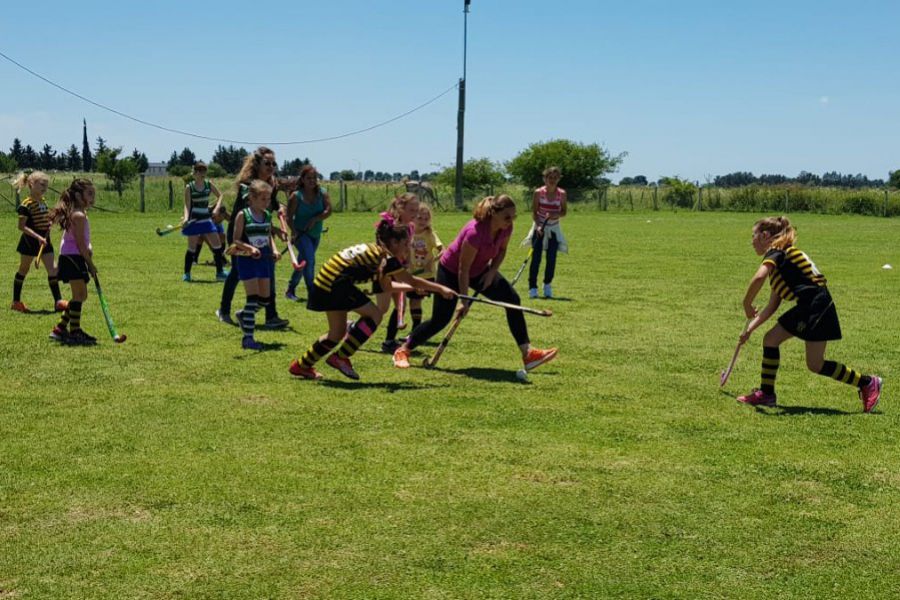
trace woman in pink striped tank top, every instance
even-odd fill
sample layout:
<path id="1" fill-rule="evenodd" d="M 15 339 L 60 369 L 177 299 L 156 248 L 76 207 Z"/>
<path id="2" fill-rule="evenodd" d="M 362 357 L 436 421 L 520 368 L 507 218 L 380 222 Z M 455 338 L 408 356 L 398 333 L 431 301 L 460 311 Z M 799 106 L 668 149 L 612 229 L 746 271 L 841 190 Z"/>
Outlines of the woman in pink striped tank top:
<path id="1" fill-rule="evenodd" d="M 543 293 L 546 298 L 552 298 L 552 289 L 551 285 L 555 272 L 557 254 L 560 248 L 565 242 L 559 224 L 560 219 L 567 214 L 567 198 L 566 191 L 558 187 L 558 183 L 561 178 L 561 170 L 554 166 L 544 170 L 543 175 L 544 185 L 534 192 L 532 209 L 534 225 L 529 235 L 533 250 L 529 274 L 529 297 L 534 298 L 538 297 L 537 281 L 541 263 L 542 252 L 546 249 L 547 258 L 543 282 Z"/>

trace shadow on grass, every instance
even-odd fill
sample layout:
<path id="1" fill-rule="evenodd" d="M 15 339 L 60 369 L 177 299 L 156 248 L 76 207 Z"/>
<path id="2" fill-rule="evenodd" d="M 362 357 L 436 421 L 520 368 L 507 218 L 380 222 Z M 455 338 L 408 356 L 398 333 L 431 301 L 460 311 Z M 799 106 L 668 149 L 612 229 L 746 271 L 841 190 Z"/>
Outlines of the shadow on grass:
<path id="1" fill-rule="evenodd" d="M 756 412 L 769 416 L 796 416 L 811 415 L 834 416 L 848 416 L 858 414 L 858 411 L 854 412 L 822 407 L 788 406 L 779 405 L 769 409 L 765 409 L 761 407 L 756 407 Z"/>
<path id="2" fill-rule="evenodd" d="M 241 354 L 235 355 L 234 359 L 241 360 L 252 357 L 258 354 L 268 352 L 281 350 L 287 345 L 280 342 L 260 342 L 262 347 L 261 349 L 256 351 L 246 350 Z"/>
<path id="3" fill-rule="evenodd" d="M 508 369 L 501 369 L 486 367 L 470 367 L 459 369 L 443 369 L 439 367 L 435 367 L 430 370 L 467 377 L 480 380 L 507 383 L 524 383 L 518 381 L 515 375 L 515 372 Z"/>
<path id="4" fill-rule="evenodd" d="M 406 382 L 368 382 L 364 380 L 357 381 L 332 379 L 323 379 L 319 381 L 319 385 L 341 389 L 350 390 L 363 388 L 376 389 L 381 389 L 387 392 L 392 393 L 404 391 L 412 391 L 440 387 L 442 386 L 426 384 L 425 385 Z"/>
<path id="5" fill-rule="evenodd" d="M 32 309 L 28 309 L 28 311 L 24 313 L 19 314 L 32 315 L 36 315 L 38 316 L 43 315 L 47 315 L 56 314 L 56 310 L 46 309 L 42 309 L 38 310 Z"/>
<path id="6" fill-rule="evenodd" d="M 773 407 L 756 406 L 752 408 L 759 414 L 778 417 L 785 416 L 798 416 L 811 415 L 834 416 L 846 416 L 853 415 L 858 413 L 854 411 L 847 411 L 824 407 L 791 406 L 777 405 Z M 720 390 L 720 393 L 736 400 L 738 394 L 725 390 Z M 747 406 L 740 403 L 736 403 L 740 406 Z"/>

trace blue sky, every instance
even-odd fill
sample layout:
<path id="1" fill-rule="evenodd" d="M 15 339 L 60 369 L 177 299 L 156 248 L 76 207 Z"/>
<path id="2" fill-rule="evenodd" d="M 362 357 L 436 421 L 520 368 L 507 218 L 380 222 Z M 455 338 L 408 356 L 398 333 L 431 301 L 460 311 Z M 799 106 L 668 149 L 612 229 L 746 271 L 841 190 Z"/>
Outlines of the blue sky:
<path id="1" fill-rule="evenodd" d="M 900 86 L 895 65 L 900 53 L 900 3 L 883 1 L 837 2 L 828 0 L 737 3 L 704 1 L 611 3 L 581 0 L 473 0 L 469 20 L 465 156 L 507 161 L 530 143 L 558 137 L 602 145 L 614 153 L 629 153 L 614 180 L 627 175 L 678 175 L 696 180 L 737 170 L 795 175 L 801 170 L 856 172 L 879 178 L 900 167 Z M 431 99 L 454 84 L 462 74 L 462 0 L 285 2 L 274 0 L 265 3 L 197 2 L 114 3 L 80 2 L 9 3 L 0 21 L 0 51 L 65 87 L 121 111 L 162 125 L 215 137 L 268 141 L 302 140 L 337 135 L 389 119 Z M 48 142 L 58 149 L 81 143 L 81 117 L 87 117 L 92 142 L 100 134 L 112 145 L 144 150 L 151 160 L 163 160 L 186 145 L 207 160 L 217 144 L 140 126 L 69 96 L 0 59 L 0 147 L 7 150 L 15 136 L 37 148 Z M 342 168 L 425 172 L 455 162 L 457 95 L 454 91 L 414 114 L 382 128 L 340 141 L 275 147 L 279 160 L 307 156 L 325 173 Z"/>

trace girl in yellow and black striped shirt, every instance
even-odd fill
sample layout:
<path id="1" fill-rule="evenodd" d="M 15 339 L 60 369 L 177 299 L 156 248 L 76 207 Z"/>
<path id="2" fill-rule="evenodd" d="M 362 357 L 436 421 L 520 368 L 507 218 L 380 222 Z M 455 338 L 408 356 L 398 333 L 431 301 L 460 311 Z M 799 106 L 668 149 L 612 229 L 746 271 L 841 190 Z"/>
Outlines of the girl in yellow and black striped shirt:
<path id="1" fill-rule="evenodd" d="M 764 335 L 761 383 L 760 388 L 738 398 L 739 402 L 754 405 L 772 406 L 776 405 L 775 381 L 780 359 L 780 344 L 795 336 L 806 342 L 806 364 L 811 371 L 857 387 L 864 412 L 872 412 L 880 399 L 882 379 L 874 375 L 864 375 L 839 363 L 825 359 L 827 341 L 840 340 L 842 336 L 836 308 L 826 285 L 826 279 L 806 253 L 795 247 L 796 231 L 786 217 L 769 217 L 757 221 L 752 230 L 752 245 L 757 254 L 765 258 L 750 283 L 743 302 L 746 315 L 750 321 L 746 331 L 740 338 L 740 343 L 745 343 L 752 333 L 775 313 L 783 300 L 795 301 L 796 305 L 781 315 L 777 324 Z M 770 300 L 762 312 L 757 312 L 753 305 L 753 301 L 768 277 L 771 288 Z"/>
<path id="2" fill-rule="evenodd" d="M 20 264 L 14 279 L 12 310 L 27 313 L 28 309 L 21 299 L 21 294 L 25 279 L 33 262 L 39 254 L 48 274 L 48 282 L 57 311 L 64 311 L 67 303 L 61 299 L 61 294 L 57 276 L 57 269 L 54 263 L 54 251 L 50 237 L 50 225 L 49 210 L 43 198 L 49 188 L 49 178 L 44 172 L 34 171 L 29 174 L 21 173 L 13 184 L 20 190 L 27 186 L 31 194 L 17 207 L 18 219 L 18 229 L 22 232 L 17 248 L 20 255 Z"/>

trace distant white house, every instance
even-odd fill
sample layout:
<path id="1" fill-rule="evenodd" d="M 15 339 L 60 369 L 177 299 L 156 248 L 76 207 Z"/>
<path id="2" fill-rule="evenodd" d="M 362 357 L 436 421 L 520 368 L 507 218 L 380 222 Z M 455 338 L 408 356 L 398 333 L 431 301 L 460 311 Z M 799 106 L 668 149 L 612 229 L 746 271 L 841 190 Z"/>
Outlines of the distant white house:
<path id="1" fill-rule="evenodd" d="M 145 170 L 145 175 L 151 177 L 156 177 L 167 176 L 167 163 L 163 162 L 150 162 L 146 171 Z"/>

